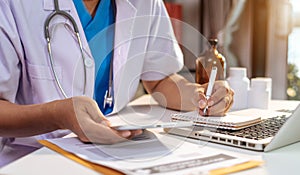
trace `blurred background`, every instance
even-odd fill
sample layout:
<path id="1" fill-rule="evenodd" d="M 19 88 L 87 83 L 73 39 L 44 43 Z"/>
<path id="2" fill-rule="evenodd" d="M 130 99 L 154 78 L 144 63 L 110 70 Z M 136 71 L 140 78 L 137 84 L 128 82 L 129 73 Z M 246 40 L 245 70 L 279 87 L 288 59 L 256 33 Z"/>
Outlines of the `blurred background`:
<path id="1" fill-rule="evenodd" d="M 300 100 L 300 74 L 299 70 L 300 66 L 300 0 L 164 0 L 169 14 L 171 18 L 182 21 L 198 30 L 207 39 L 215 38 L 219 40 L 218 45 L 218 49 L 225 57 L 227 61 L 228 67 L 247 67 L 248 78 L 261 77 L 268 77 L 272 78 L 272 99 L 283 99 Z M 201 53 L 201 38 L 188 31 L 177 22 L 174 22 L 173 25 L 177 39 L 181 43 L 194 43 L 187 48 L 181 45 L 185 58 L 185 63 L 186 69 L 181 72 L 188 71 L 194 74 L 195 68 L 195 61 L 198 55 L 194 51 Z"/>

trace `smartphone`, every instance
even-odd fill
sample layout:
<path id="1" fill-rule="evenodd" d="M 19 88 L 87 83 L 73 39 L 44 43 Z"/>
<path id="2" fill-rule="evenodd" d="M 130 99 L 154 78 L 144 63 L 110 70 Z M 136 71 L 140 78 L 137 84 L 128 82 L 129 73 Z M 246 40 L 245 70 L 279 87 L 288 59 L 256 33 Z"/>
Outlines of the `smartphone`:
<path id="1" fill-rule="evenodd" d="M 175 121 L 177 122 L 164 122 L 155 124 L 147 125 L 128 125 L 114 126 L 113 128 L 117 130 L 138 130 L 142 129 L 157 128 L 178 128 L 189 127 L 193 126 L 193 122 L 179 121 Z"/>

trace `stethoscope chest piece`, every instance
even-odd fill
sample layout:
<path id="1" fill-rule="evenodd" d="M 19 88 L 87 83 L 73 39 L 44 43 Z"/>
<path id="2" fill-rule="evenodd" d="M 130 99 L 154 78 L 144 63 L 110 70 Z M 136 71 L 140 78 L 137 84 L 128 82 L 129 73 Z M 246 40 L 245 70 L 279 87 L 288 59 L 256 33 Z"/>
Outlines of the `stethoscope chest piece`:
<path id="1" fill-rule="evenodd" d="M 107 105 L 110 107 L 112 107 L 113 102 L 113 98 L 110 93 L 109 90 L 106 90 L 106 92 L 104 96 L 103 107 L 104 108 L 106 108 L 106 104 Z"/>

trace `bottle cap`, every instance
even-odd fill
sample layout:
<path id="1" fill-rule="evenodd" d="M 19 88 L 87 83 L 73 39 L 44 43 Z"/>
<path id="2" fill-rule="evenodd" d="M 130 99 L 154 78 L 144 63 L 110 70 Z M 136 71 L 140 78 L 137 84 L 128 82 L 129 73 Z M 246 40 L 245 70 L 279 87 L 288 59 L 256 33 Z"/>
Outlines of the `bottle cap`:
<path id="1" fill-rule="evenodd" d="M 251 79 L 251 88 L 256 89 L 267 89 L 267 83 L 264 81 L 257 79 L 253 78 L 255 79 Z"/>
<path id="2" fill-rule="evenodd" d="M 255 79 L 255 81 L 261 81 L 266 82 L 267 87 L 265 87 L 269 90 L 273 89 L 272 88 L 272 78 L 264 77 L 257 77 L 252 79 Z"/>
<path id="3" fill-rule="evenodd" d="M 230 76 L 235 77 L 235 76 L 240 77 L 246 77 L 247 73 L 247 72 L 246 68 L 242 67 L 230 67 L 230 68 L 229 72 Z"/>
<path id="4" fill-rule="evenodd" d="M 256 91 L 267 91 L 269 94 L 269 99 L 271 99 L 272 93 L 272 80 L 271 78 L 259 77 L 257 78 L 252 78 L 251 81 L 251 89 L 255 90 Z"/>

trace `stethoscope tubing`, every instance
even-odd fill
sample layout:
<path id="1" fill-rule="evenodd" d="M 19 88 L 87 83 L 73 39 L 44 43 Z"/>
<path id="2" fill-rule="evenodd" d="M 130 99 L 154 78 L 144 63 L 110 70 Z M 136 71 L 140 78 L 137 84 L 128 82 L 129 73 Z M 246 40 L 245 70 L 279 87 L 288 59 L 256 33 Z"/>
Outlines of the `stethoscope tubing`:
<path id="1" fill-rule="evenodd" d="M 86 60 L 84 56 L 82 41 L 81 41 L 79 32 L 78 27 L 74 19 L 71 15 L 64 11 L 60 10 L 58 0 L 54 0 L 55 11 L 50 14 L 46 19 L 44 25 L 44 32 L 45 38 L 47 42 L 47 47 L 50 63 L 51 70 L 53 74 L 56 83 L 60 91 L 64 98 L 68 98 L 68 97 L 61 84 L 54 68 L 54 61 L 51 46 L 51 38 L 49 30 L 50 23 L 52 19 L 56 16 L 62 16 L 70 21 L 72 25 L 74 32 L 76 36 L 77 40 L 80 50 L 84 68 L 84 81 L 83 94 L 85 94 L 86 90 L 86 85 L 87 81 L 86 74 Z M 105 94 L 103 107 L 105 108 L 106 105 L 112 106 L 113 102 L 112 91 L 112 87 L 113 81 L 112 83 L 113 75 L 113 56 L 110 63 L 109 81 L 109 85 L 108 89 Z M 116 16 L 116 7 L 115 0 L 112 0 L 112 2 L 114 13 L 115 18 Z"/>
<path id="2" fill-rule="evenodd" d="M 84 81 L 83 94 L 85 94 L 86 90 L 86 72 L 85 59 L 83 49 L 82 41 L 81 41 L 79 32 L 78 27 L 73 17 L 69 14 L 61 10 L 60 10 L 58 2 L 58 0 L 54 0 L 55 11 L 50 14 L 46 19 L 44 25 L 44 32 L 45 38 L 47 42 L 47 47 L 50 63 L 51 70 L 53 74 L 55 81 L 60 91 L 64 98 L 68 98 L 68 97 L 61 84 L 59 80 L 56 72 L 54 68 L 54 61 L 51 46 L 51 38 L 49 30 L 50 23 L 52 19 L 56 16 L 62 16 L 69 20 L 71 23 L 75 34 L 77 39 L 78 44 L 80 49 L 82 60 L 84 67 Z"/>

